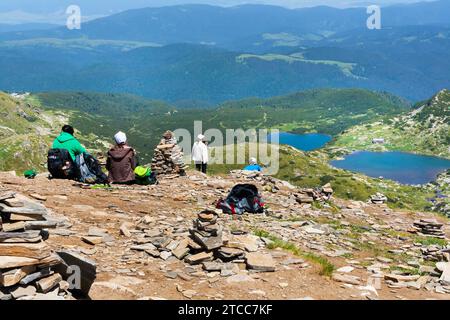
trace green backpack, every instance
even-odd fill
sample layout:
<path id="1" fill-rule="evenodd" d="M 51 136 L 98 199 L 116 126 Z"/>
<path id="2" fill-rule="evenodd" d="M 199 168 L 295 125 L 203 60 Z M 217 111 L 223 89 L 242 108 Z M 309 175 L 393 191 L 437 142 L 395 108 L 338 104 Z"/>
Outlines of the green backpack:
<path id="1" fill-rule="evenodd" d="M 136 183 L 140 185 L 153 185 L 158 183 L 157 179 L 156 178 L 156 173 L 152 172 L 150 168 L 148 168 L 141 166 L 137 166 L 134 171 L 135 175 Z"/>
<path id="2" fill-rule="evenodd" d="M 33 169 L 29 170 L 26 170 L 24 173 L 24 177 L 28 179 L 34 179 L 37 175 L 37 171 Z"/>

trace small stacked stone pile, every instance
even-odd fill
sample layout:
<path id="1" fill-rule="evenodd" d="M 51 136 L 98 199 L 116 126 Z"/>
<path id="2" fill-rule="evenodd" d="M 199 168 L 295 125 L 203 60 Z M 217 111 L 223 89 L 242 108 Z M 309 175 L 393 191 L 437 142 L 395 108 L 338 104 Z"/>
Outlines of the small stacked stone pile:
<path id="1" fill-rule="evenodd" d="M 422 247 L 420 248 L 423 258 L 428 261 L 438 262 L 443 261 L 450 261 L 450 246 L 449 246 L 442 248 L 441 246 L 435 245 L 429 245 L 431 246 Z"/>
<path id="2" fill-rule="evenodd" d="M 383 204 L 387 202 L 387 197 L 381 193 L 376 193 L 376 194 L 371 196 L 370 198 L 370 202 L 374 204 Z"/>
<path id="3" fill-rule="evenodd" d="M 205 252 L 198 253 L 187 257 L 185 261 L 191 264 L 203 263 L 203 269 L 209 272 L 220 272 L 222 276 L 228 276 L 239 273 L 238 263 L 245 263 L 248 269 L 260 271 L 275 271 L 275 264 L 271 256 L 267 254 L 256 253 L 258 246 L 254 241 L 258 237 L 247 237 L 244 243 L 242 241 L 233 241 L 240 237 L 224 240 L 223 237 L 223 227 L 217 223 L 218 215 L 216 212 L 206 210 L 198 214 L 198 218 L 194 220 L 194 227 L 190 229 L 190 233 L 194 240 Z"/>
<path id="4" fill-rule="evenodd" d="M 57 224 L 63 222 L 63 221 L 50 217 L 49 213 L 45 206 L 24 196 L 9 192 L 4 191 L 0 196 L 0 230 L 7 232 L 30 230 L 40 230 L 48 228 L 55 228 Z M 43 200 L 37 195 L 33 195 L 36 199 Z"/>
<path id="5" fill-rule="evenodd" d="M 155 232 L 155 236 L 148 240 L 144 238 L 140 241 L 145 243 L 132 246 L 131 250 L 143 251 L 156 258 L 160 258 L 166 260 L 170 259 L 172 256 L 190 265 L 201 265 L 204 270 L 208 272 L 217 272 L 222 276 L 226 277 L 238 274 L 242 271 L 239 267 L 240 263 L 247 269 L 255 271 L 264 271 L 266 272 L 275 271 L 275 262 L 270 254 L 257 252 L 264 243 L 256 236 L 243 233 L 236 234 L 227 232 L 225 233 L 223 227 L 220 223 L 218 214 L 212 210 L 204 210 L 198 214 L 196 219 L 193 222 L 193 227 L 189 229 L 189 236 L 180 240 L 170 239 L 170 237 L 161 237 L 161 232 Z"/>
<path id="6" fill-rule="evenodd" d="M 267 175 L 265 175 L 261 172 L 257 171 L 239 170 L 233 170 L 231 171 L 230 172 L 230 176 L 237 179 L 244 179 L 258 181 L 268 181 L 274 183 L 275 183 L 275 179 Z"/>
<path id="7" fill-rule="evenodd" d="M 417 233 L 422 236 L 438 238 L 443 239 L 445 239 L 445 233 L 443 230 L 443 224 L 438 222 L 434 219 L 421 219 L 414 221 L 414 222 L 412 231 Z"/>
<path id="8" fill-rule="evenodd" d="M 25 197 L 9 192 L 1 192 L 0 197 L 0 300 L 10 300 L 14 299 L 27 300 L 61 300 L 71 298 L 70 284 L 62 279 L 67 279 L 69 274 L 67 269 L 69 265 L 79 265 L 79 260 L 74 258 L 70 253 L 55 252 L 45 243 L 50 233 L 44 227 L 54 227 L 57 223 L 45 219 L 48 212 L 44 206 Z M 72 261 L 66 265 L 66 258 Z M 88 282 L 89 289 L 93 280 Z M 80 281 L 84 282 L 83 276 Z"/>
<path id="9" fill-rule="evenodd" d="M 182 149 L 177 143 L 177 140 L 172 131 L 166 131 L 163 136 L 160 142 L 154 151 L 154 155 L 152 159 L 151 169 L 159 175 L 164 174 L 166 175 L 171 174 L 175 174 L 184 175 L 187 168 L 184 162 L 183 157 L 184 157 Z"/>
<path id="10" fill-rule="evenodd" d="M 314 189 L 310 188 L 301 189 L 298 193 L 294 194 L 295 198 L 296 201 L 301 204 L 308 204 L 312 203 L 316 201 L 322 202 L 330 200 L 333 194 L 333 190 L 330 184 L 329 183 L 323 186 L 324 187 Z"/>
<path id="11" fill-rule="evenodd" d="M 198 218 L 193 221 L 193 228 L 189 230 L 195 242 L 197 243 L 205 249 L 211 251 L 222 247 L 223 243 L 222 232 L 223 234 L 223 227 L 217 223 L 218 217 L 217 213 L 213 211 L 209 211 L 205 210 L 198 214 Z"/>

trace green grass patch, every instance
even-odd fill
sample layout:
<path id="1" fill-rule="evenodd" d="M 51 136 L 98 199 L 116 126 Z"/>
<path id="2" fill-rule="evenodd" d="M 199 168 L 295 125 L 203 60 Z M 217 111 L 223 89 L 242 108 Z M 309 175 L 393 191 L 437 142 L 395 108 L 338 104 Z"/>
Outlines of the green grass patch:
<path id="1" fill-rule="evenodd" d="M 438 238 L 430 237 L 423 237 L 417 236 L 415 237 L 414 238 L 414 242 L 420 243 L 420 244 L 429 246 L 430 245 L 447 246 L 448 242 L 447 240 Z"/>
<path id="2" fill-rule="evenodd" d="M 290 242 L 281 239 L 275 236 L 264 230 L 259 229 L 255 229 L 253 232 L 255 235 L 269 239 L 273 242 L 266 246 L 270 249 L 280 248 L 284 250 L 288 251 L 297 256 L 299 256 L 313 263 L 320 265 L 321 267 L 320 275 L 322 275 L 330 277 L 335 269 L 335 266 L 326 258 L 310 252 L 304 252 L 294 244 Z"/>
<path id="3" fill-rule="evenodd" d="M 408 269 L 400 267 L 401 266 L 391 266 L 390 269 L 391 272 L 396 271 L 398 271 L 402 273 L 402 274 L 415 275 L 419 275 L 422 273 L 420 273 L 418 268 L 408 268 Z"/>

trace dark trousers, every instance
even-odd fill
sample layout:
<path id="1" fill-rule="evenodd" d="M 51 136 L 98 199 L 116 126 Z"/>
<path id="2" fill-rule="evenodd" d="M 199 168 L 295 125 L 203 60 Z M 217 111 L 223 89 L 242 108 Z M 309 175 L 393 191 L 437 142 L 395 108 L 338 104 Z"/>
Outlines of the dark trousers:
<path id="1" fill-rule="evenodd" d="M 206 174 L 207 170 L 207 163 L 196 163 L 195 166 L 196 166 L 196 170 L 200 171 Z"/>

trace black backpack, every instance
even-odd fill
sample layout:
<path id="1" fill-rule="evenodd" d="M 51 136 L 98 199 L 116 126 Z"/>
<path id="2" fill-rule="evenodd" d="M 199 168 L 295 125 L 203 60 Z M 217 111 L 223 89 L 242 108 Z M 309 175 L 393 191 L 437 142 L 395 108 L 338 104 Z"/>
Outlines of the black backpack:
<path id="1" fill-rule="evenodd" d="M 48 151 L 47 162 L 47 167 L 50 174 L 52 178 L 61 179 L 71 179 L 75 177 L 76 173 L 75 166 L 68 150 L 64 149 L 51 149 Z"/>
<path id="2" fill-rule="evenodd" d="M 223 213 L 239 214 L 243 214 L 244 212 L 255 213 L 264 213 L 264 203 L 260 195 L 256 186 L 251 184 L 239 184 L 234 186 L 225 200 L 220 199 L 217 204 L 217 208 L 222 209 Z"/>

